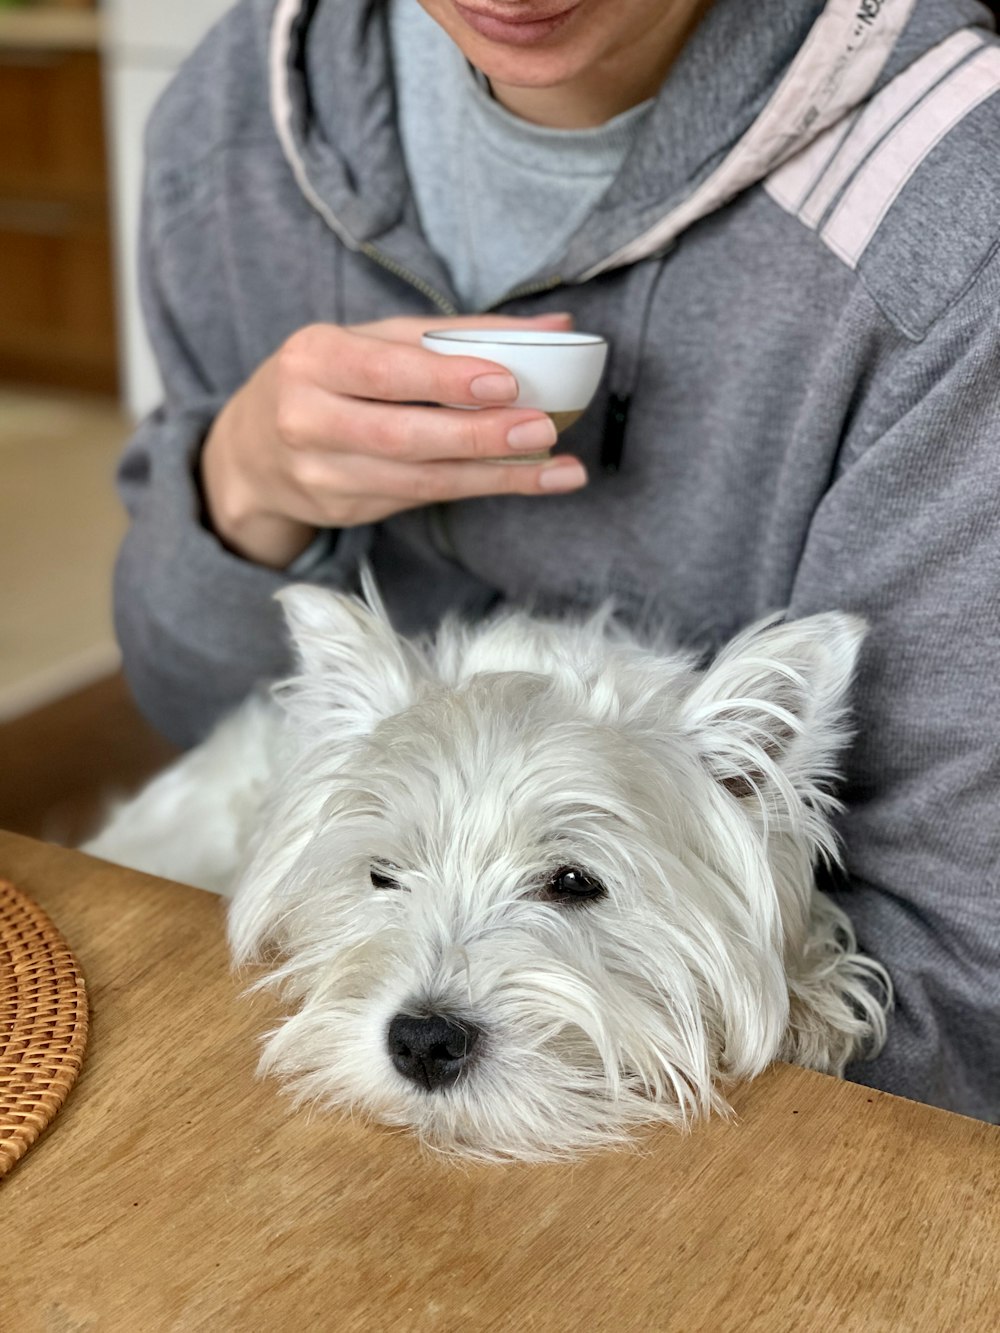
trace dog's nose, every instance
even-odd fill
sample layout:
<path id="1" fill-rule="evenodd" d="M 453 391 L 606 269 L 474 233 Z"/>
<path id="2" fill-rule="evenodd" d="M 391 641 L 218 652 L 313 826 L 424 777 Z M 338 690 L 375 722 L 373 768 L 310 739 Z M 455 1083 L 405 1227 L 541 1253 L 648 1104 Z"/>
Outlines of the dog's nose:
<path id="1" fill-rule="evenodd" d="M 394 1066 L 404 1076 L 428 1091 L 449 1086 L 454 1083 L 471 1056 L 481 1035 L 481 1029 L 471 1022 L 439 1013 L 417 1018 L 400 1012 L 391 1020 L 387 1035 L 388 1050 Z"/>

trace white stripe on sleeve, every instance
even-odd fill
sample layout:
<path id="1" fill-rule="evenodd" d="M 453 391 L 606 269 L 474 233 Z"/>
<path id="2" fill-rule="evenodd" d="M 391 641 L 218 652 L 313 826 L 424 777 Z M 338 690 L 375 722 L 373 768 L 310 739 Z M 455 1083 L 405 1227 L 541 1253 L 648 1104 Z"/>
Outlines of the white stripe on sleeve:
<path id="1" fill-rule="evenodd" d="M 823 241 L 851 267 L 855 268 L 890 207 L 925 158 L 948 133 L 978 105 L 1000 91 L 1000 48 L 991 46 L 962 65 L 935 88 L 878 146 L 855 176 L 820 233 Z"/>
<path id="2" fill-rule="evenodd" d="M 982 44 L 982 39 L 973 30 L 963 29 L 928 52 L 889 84 L 866 108 L 841 150 L 801 206 L 800 217 L 811 229 L 815 229 L 832 202 L 864 160 L 888 131 L 918 104 L 944 76 Z"/>

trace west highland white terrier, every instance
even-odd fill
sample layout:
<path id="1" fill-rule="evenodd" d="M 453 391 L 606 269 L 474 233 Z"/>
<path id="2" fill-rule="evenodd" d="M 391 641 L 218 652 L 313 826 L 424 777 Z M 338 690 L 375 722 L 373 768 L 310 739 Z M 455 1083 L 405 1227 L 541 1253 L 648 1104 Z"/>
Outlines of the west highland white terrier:
<path id="1" fill-rule="evenodd" d="M 549 623 L 515 612 L 472 628 L 448 621 L 431 640 L 411 643 L 394 633 L 370 584 L 364 601 L 302 585 L 280 594 L 301 668 L 266 700 L 254 699 L 120 811 L 87 851 L 224 893 L 234 890 L 228 930 L 236 964 L 262 963 L 294 1011 L 266 1040 L 261 1063 L 305 1097 L 412 1129 L 437 1150 L 481 1158 L 550 1159 L 625 1140 L 637 1125 L 657 1121 L 683 1126 L 726 1105 L 725 1090 L 781 1059 L 835 1074 L 883 1044 L 890 983 L 880 965 L 858 953 L 849 919 L 814 885 L 814 868 L 837 857 L 831 822 L 836 755 L 846 739 L 845 701 L 864 625 L 836 612 L 785 624 L 772 617 L 738 636 L 702 671 L 692 655 L 636 639 L 604 612 L 578 623 Z"/>

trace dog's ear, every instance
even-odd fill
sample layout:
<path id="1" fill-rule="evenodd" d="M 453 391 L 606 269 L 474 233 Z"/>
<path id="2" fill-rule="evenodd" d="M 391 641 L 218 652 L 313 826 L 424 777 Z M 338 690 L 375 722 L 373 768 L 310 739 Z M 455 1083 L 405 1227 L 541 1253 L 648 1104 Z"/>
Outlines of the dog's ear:
<path id="1" fill-rule="evenodd" d="M 836 611 L 781 624 L 772 619 L 751 627 L 728 644 L 702 676 L 682 705 L 682 726 L 695 739 L 703 760 L 714 777 L 737 798 L 766 798 L 779 791 L 790 799 L 816 795 L 832 782 L 837 753 L 850 734 L 846 725 L 846 698 L 865 630 L 863 620 Z"/>
<path id="2" fill-rule="evenodd" d="M 414 699 L 419 680 L 427 673 L 417 649 L 394 631 L 372 586 L 366 586 L 366 601 L 310 585 L 294 585 L 278 593 L 300 668 L 300 675 L 278 688 L 278 697 L 291 711 L 315 721 L 334 714 L 343 732 L 358 735 L 371 731 L 378 721 L 405 709 Z"/>

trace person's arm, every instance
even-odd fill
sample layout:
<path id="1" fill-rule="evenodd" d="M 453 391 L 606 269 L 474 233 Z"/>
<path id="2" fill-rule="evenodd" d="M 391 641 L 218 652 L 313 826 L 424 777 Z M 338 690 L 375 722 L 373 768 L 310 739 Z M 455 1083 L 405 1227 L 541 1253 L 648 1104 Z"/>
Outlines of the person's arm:
<path id="1" fill-rule="evenodd" d="M 288 664 L 278 608 L 272 597 L 285 581 L 279 572 L 249 563 L 227 550 L 207 525 L 198 472 L 202 445 L 227 398 L 225 380 L 232 353 L 223 344 L 229 335 L 220 318 L 214 363 L 182 324 L 160 275 L 158 238 L 154 241 L 152 210 L 147 200 L 142 245 L 141 277 L 144 315 L 166 391 L 163 405 L 143 421 L 127 446 L 119 467 L 118 487 L 131 521 L 116 564 L 114 595 L 116 630 L 128 682 L 142 711 L 161 732 L 180 745 L 191 745 L 260 681 L 280 674 Z M 346 542 L 335 551 L 339 568 L 324 571 L 330 581 L 344 578 L 352 550 Z M 363 544 L 367 534 L 359 528 L 354 541 Z"/>
<path id="2" fill-rule="evenodd" d="M 132 521 L 115 570 L 115 615 L 126 674 L 141 709 L 163 733 L 182 745 L 192 744 L 259 683 L 281 674 L 289 664 L 273 594 L 291 579 L 305 577 L 335 587 L 352 583 L 374 522 L 420 504 L 505 492 L 544 495 L 584 484 L 583 468 L 569 457 L 509 469 L 480 460 L 554 444 L 555 430 L 544 413 L 503 406 L 517 395 L 516 382 L 503 368 L 476 358 L 440 357 L 419 347 L 420 332 L 441 320 L 390 320 L 352 329 L 317 324 L 292 333 L 240 388 L 240 358 L 227 300 L 200 301 L 197 278 L 186 266 L 208 263 L 204 254 L 170 242 L 169 229 L 147 192 L 140 263 L 144 312 L 165 387 L 165 404 L 142 424 L 123 457 L 118 484 Z M 539 321 L 490 319 L 477 321 L 523 327 L 567 327 L 567 317 L 549 315 Z M 479 412 L 408 406 L 414 402 L 460 403 L 485 408 Z M 333 529 L 337 540 L 314 547 L 315 533 Z"/>
<path id="3" fill-rule="evenodd" d="M 995 259 L 970 293 L 920 342 L 901 348 L 878 398 L 881 410 L 894 401 L 892 424 L 882 424 L 862 403 L 839 475 L 815 515 L 801 560 L 791 611 L 797 616 L 834 606 L 862 614 L 870 625 L 856 687 L 856 739 L 849 758 L 842 831 L 847 877 L 836 895 L 856 925 L 861 947 L 888 966 L 897 1001 L 883 1056 L 848 1072 L 859 1081 L 984 1118 L 1000 1118 L 1000 324 L 1000 260 Z"/>

